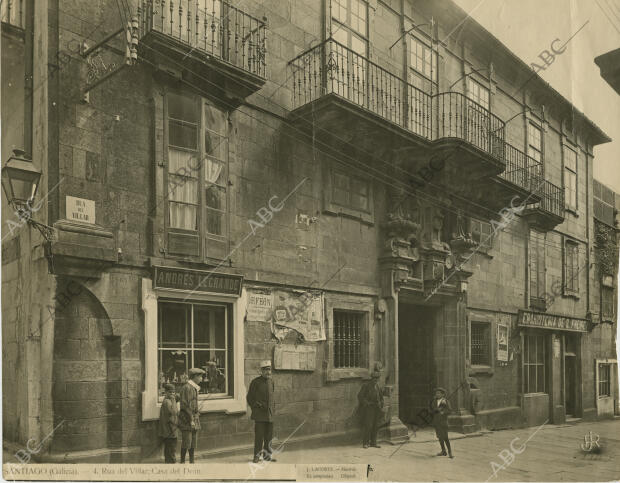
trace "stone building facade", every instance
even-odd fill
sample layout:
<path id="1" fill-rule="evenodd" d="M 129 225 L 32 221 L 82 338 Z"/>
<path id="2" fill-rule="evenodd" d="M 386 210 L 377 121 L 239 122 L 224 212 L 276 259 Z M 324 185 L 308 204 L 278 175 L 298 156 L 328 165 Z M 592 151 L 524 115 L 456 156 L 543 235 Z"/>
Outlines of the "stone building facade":
<path id="1" fill-rule="evenodd" d="M 496 429 L 617 414 L 616 313 L 603 308 L 603 286 L 616 298 L 615 267 L 600 272 L 600 254 L 616 254 L 614 224 L 596 229 L 593 178 L 594 146 L 611 140 L 488 32 L 450 1 L 376 0 L 268 1 L 170 0 L 131 2 L 58 0 L 42 2 L 3 2 L 3 65 L 21 66 L 26 83 L 3 77 L 2 99 L 17 105 L 2 112 L 4 147 L 23 147 L 43 173 L 39 195 L 44 201 L 33 218 L 54 227 L 54 238 L 46 242 L 31 226 L 3 226 L 3 411 L 5 440 L 19 442 L 48 437 L 44 458 L 53 461 L 128 461 L 153 459 L 163 382 L 181 384 L 188 366 L 204 367 L 208 376 L 202 386 L 200 451 L 250 445 L 253 429 L 244 395 L 262 359 L 274 360 L 277 438 L 310 438 L 355 432 L 353 415 L 360 386 L 374 368 L 381 368 L 386 400 L 382 437 L 394 442 L 407 439 L 407 425 L 425 426 L 423 414 L 435 385 L 447 388 L 454 410 L 449 423 L 455 430 Z M 4 220 L 13 215 L 4 203 Z"/>

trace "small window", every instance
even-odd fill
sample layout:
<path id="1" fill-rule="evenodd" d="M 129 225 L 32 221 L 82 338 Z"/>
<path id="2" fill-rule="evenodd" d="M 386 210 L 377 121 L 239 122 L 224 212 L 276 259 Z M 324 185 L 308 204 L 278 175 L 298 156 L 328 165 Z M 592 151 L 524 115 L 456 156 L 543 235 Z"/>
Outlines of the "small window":
<path id="1" fill-rule="evenodd" d="M 470 77 L 467 77 L 467 94 L 469 98 L 483 107 L 488 110 L 490 105 L 489 98 L 489 89 L 485 87 L 481 84 Z"/>
<path id="2" fill-rule="evenodd" d="M 222 396 L 232 396 L 232 386 L 230 382 L 232 339 L 228 315 L 229 307 L 225 305 L 197 304 L 169 302 L 160 302 L 158 310 L 159 318 L 158 342 L 159 396 L 163 396 L 163 384 L 170 383 L 176 385 L 178 390 L 187 380 L 187 372 L 192 367 L 202 368 L 206 373 L 199 394 L 216 394 Z"/>
<path id="3" fill-rule="evenodd" d="M 334 310 L 333 317 L 333 321 L 334 363 L 333 361 L 334 368 L 360 368 L 367 367 L 362 350 L 363 346 L 365 313 L 361 312 Z"/>
<path id="4" fill-rule="evenodd" d="M 566 294 L 579 294 L 579 275 L 580 271 L 579 264 L 579 244 L 571 240 L 565 240 L 564 265 L 564 289 Z"/>
<path id="5" fill-rule="evenodd" d="M 472 239 L 478 244 L 480 249 L 484 251 L 488 251 L 492 248 L 493 240 L 493 230 L 491 224 L 487 222 L 473 218 L 470 218 L 470 227 Z"/>
<path id="6" fill-rule="evenodd" d="M 533 158 L 537 161 L 542 162 L 542 131 L 539 127 L 532 123 L 528 123 L 527 135 L 528 141 L 528 145 L 527 154 Z"/>
<path id="7" fill-rule="evenodd" d="M 546 393 L 546 359 L 545 336 L 536 334 L 526 334 L 524 338 L 523 365 L 524 389 L 526 393 Z"/>
<path id="8" fill-rule="evenodd" d="M 601 286 L 601 312 L 603 320 L 609 320 L 613 321 L 615 312 L 614 307 L 614 289 L 610 287 Z"/>
<path id="9" fill-rule="evenodd" d="M 577 211 L 577 153 L 566 146 L 564 146 L 564 187 L 566 208 L 573 211 Z"/>
<path id="10" fill-rule="evenodd" d="M 333 203 L 356 210 L 367 212 L 369 211 L 369 182 L 363 179 L 341 172 L 335 171 L 333 178 L 333 186 L 332 199 Z"/>
<path id="11" fill-rule="evenodd" d="M 611 383 L 610 385 L 611 377 L 611 364 L 601 363 L 599 366 L 599 397 L 607 397 L 611 395 Z"/>
<path id="12" fill-rule="evenodd" d="M 471 360 L 471 365 L 478 365 L 489 366 L 491 361 L 490 346 L 491 348 L 490 339 L 490 324 L 486 322 L 478 322 L 472 321 L 471 324 L 470 344 Z"/>

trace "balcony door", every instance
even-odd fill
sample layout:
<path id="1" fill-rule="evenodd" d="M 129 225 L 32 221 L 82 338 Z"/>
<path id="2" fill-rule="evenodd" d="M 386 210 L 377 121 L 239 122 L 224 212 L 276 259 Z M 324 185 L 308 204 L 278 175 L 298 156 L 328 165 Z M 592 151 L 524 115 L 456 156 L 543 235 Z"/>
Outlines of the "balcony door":
<path id="1" fill-rule="evenodd" d="M 466 137 L 468 141 L 482 150 L 488 152 L 492 151 L 489 142 L 491 137 L 490 128 L 491 122 L 489 114 L 489 90 L 470 77 L 467 77 L 467 97 L 471 101 L 467 102 L 466 113 Z"/>
<path id="2" fill-rule="evenodd" d="M 367 107 L 369 94 L 368 83 L 368 57 L 367 18 L 368 6 L 364 0 L 331 0 L 331 12 L 332 18 L 330 35 L 336 41 L 331 44 L 328 61 L 328 68 L 331 68 L 331 90 L 336 93 L 362 106 Z"/>

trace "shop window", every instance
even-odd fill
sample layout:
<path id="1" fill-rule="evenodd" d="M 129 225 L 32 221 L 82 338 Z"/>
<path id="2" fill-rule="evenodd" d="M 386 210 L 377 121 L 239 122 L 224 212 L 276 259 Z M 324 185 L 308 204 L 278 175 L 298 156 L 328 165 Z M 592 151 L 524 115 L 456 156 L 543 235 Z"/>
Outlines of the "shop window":
<path id="1" fill-rule="evenodd" d="M 564 156 L 564 185 L 566 209 L 575 212 L 577 211 L 577 153 L 573 150 L 566 146 L 565 145 L 563 150 Z"/>
<path id="2" fill-rule="evenodd" d="M 168 253 L 175 255 L 184 255 L 215 259 L 225 259 L 228 250 L 227 239 L 227 184 L 228 177 L 227 162 L 228 146 L 226 113 L 218 109 L 205 100 L 195 96 L 167 93 L 167 193 Z"/>
<path id="3" fill-rule="evenodd" d="M 599 386 L 598 384 L 599 392 L 598 397 L 607 397 L 611 395 L 611 365 L 604 363 L 600 363 L 598 372 L 599 378 Z"/>
<path id="4" fill-rule="evenodd" d="M 470 346 L 471 364 L 474 365 L 489 366 L 491 362 L 491 344 L 490 340 L 491 334 L 491 324 L 484 322 L 480 322 L 472 321 L 470 328 Z"/>
<path id="5" fill-rule="evenodd" d="M 613 321 L 614 317 L 614 289 L 610 287 L 601 286 L 601 313 L 604 320 L 609 320 Z"/>
<path id="6" fill-rule="evenodd" d="M 359 368 L 366 367 L 367 363 L 364 356 L 365 322 L 365 313 L 361 312 L 334 310 L 333 317 L 333 367 L 337 369 L 344 368 Z"/>
<path id="7" fill-rule="evenodd" d="M 530 296 L 530 307 L 537 310 L 546 310 L 545 299 L 546 282 L 545 251 L 545 234 L 531 229 L 529 241 L 529 274 Z"/>
<path id="8" fill-rule="evenodd" d="M 177 386 L 177 391 L 187 380 L 187 373 L 190 367 L 202 368 L 207 373 L 201 385 L 200 394 L 205 395 L 233 396 L 231 380 L 232 369 L 232 334 L 229 313 L 229 307 L 225 305 L 160 301 L 158 305 L 158 351 L 159 395 L 163 396 L 163 384 L 171 383 Z"/>
<path id="9" fill-rule="evenodd" d="M 523 363 L 523 369 L 524 389 L 525 393 L 546 393 L 546 357 L 545 339 L 544 335 L 532 334 L 526 334 L 524 338 Z"/>
<path id="10" fill-rule="evenodd" d="M 580 271 L 579 262 L 579 244 L 571 240 L 565 240 L 564 261 L 564 292 L 568 295 L 575 295 L 579 293 L 579 275 Z"/>

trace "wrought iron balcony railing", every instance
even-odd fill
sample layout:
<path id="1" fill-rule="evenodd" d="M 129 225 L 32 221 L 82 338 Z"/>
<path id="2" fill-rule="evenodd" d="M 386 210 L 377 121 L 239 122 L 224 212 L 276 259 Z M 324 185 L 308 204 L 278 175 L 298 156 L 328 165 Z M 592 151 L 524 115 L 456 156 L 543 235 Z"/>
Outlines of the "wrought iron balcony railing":
<path id="1" fill-rule="evenodd" d="M 426 139 L 431 139 L 431 96 L 404 81 L 399 77 L 354 51 L 332 39 L 328 40 L 303 53 L 288 63 L 293 68 L 292 75 L 293 107 L 298 108 L 329 94 L 334 94 L 351 102 L 401 127 L 411 131 Z"/>
<path id="2" fill-rule="evenodd" d="M 2 0 L 0 3 L 0 14 L 2 23 L 5 23 L 21 29 L 25 29 L 25 0 Z"/>
<path id="3" fill-rule="evenodd" d="M 493 115 L 490 111 L 461 93 L 455 92 L 447 92 L 433 96 L 434 109 L 436 109 L 437 139 L 444 138 L 455 138 L 467 141 L 481 150 L 500 160 L 504 161 L 504 141 L 505 123 L 498 117 Z"/>
<path id="4" fill-rule="evenodd" d="M 266 78 L 266 23 L 252 16 L 223 0 L 141 0 L 138 10 L 142 38 L 152 32 L 157 32 L 190 48 L 189 52 L 196 51 L 226 62 L 262 78 Z"/>
<path id="5" fill-rule="evenodd" d="M 504 153 L 506 168 L 499 176 L 515 185 L 520 187 L 530 192 L 537 193 L 542 190 L 542 164 L 522 151 L 505 142 Z"/>
<path id="6" fill-rule="evenodd" d="M 303 53 L 291 61 L 293 85 L 293 108 L 296 109 L 328 94 L 335 94 L 425 139 L 458 138 L 466 141 L 497 158 L 502 159 L 504 132 L 504 122 L 483 107 L 459 93 L 445 93 L 431 96 L 358 53 L 332 39 L 328 40 Z"/>
<path id="7" fill-rule="evenodd" d="M 538 193 L 542 198 L 540 202 L 531 205 L 527 208 L 537 209 L 556 216 L 560 218 L 564 218 L 565 205 L 564 192 L 561 188 L 546 180 L 542 180 Z"/>

